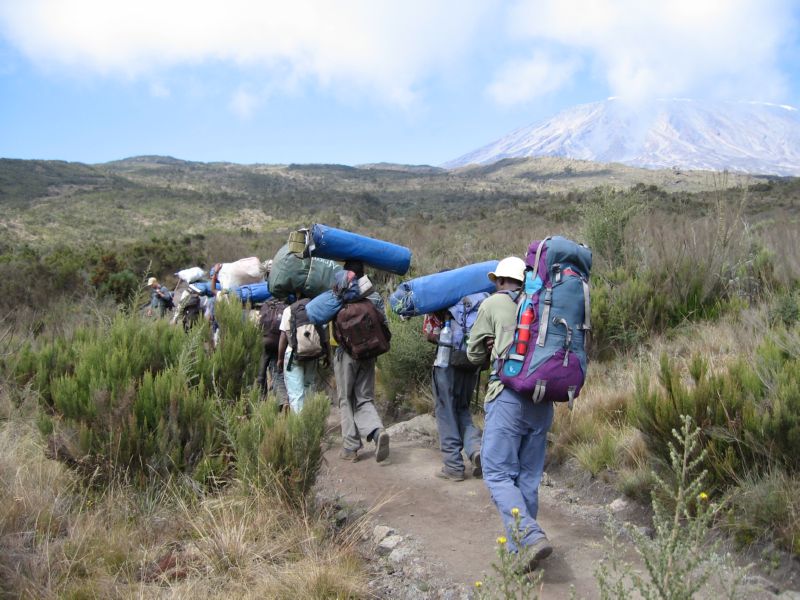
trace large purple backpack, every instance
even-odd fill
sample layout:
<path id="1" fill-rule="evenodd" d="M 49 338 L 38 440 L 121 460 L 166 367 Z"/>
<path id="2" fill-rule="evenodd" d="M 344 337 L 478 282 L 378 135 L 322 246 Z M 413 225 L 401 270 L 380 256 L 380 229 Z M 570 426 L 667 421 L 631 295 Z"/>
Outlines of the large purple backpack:
<path id="1" fill-rule="evenodd" d="M 547 401 L 571 403 L 580 393 L 587 371 L 586 343 L 590 328 L 590 299 L 588 282 L 592 263 L 591 249 L 560 236 L 555 236 L 531 243 L 526 258 L 527 269 L 523 292 L 518 297 L 517 330 L 512 344 L 501 353 L 497 372 L 504 385 L 531 398 L 535 403 Z M 525 328 L 523 316 L 529 305 L 533 310 L 533 319 L 529 326 L 529 340 L 526 345 L 520 338 L 520 330 Z"/>

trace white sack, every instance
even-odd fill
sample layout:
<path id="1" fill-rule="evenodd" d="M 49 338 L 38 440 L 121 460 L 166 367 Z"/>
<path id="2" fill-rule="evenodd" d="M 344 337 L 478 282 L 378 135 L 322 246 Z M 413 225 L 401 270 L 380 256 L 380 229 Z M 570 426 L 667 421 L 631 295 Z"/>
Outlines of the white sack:
<path id="1" fill-rule="evenodd" d="M 264 280 L 264 271 L 260 260 L 256 257 L 244 258 L 232 263 L 223 263 L 220 269 L 217 277 L 222 289 L 232 289 L 244 285 L 257 283 Z"/>
<path id="2" fill-rule="evenodd" d="M 184 269 L 174 274 L 179 278 L 179 279 L 189 284 L 202 280 L 206 278 L 206 273 L 202 268 L 198 267 L 192 267 L 190 268 Z"/>

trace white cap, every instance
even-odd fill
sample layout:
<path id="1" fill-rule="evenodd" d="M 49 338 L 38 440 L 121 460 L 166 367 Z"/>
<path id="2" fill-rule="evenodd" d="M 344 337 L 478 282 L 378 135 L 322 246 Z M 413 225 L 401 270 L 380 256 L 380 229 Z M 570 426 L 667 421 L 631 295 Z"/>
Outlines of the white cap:
<path id="1" fill-rule="evenodd" d="M 498 278 L 508 278 L 516 280 L 524 283 L 526 266 L 523 260 L 514 256 L 503 258 L 499 263 L 495 271 L 488 273 L 488 278 L 493 282 Z"/>

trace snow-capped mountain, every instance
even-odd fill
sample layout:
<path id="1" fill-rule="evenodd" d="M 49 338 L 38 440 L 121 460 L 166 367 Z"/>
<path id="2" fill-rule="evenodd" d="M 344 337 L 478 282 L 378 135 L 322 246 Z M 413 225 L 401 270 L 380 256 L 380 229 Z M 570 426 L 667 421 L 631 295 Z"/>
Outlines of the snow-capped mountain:
<path id="1" fill-rule="evenodd" d="M 644 106 L 632 106 L 620 99 L 611 98 L 606 101 L 582 105 L 564 110 L 549 120 L 519 129 L 500 139 L 443 165 L 450 169 L 472 164 L 489 164 L 505 158 L 555 156 L 602 162 L 616 162 L 646 168 L 662 168 L 679 167 L 685 169 L 720 170 L 779 175 L 800 175 L 800 111 L 791 106 L 752 102 L 712 102 L 675 99 L 656 100 Z"/>

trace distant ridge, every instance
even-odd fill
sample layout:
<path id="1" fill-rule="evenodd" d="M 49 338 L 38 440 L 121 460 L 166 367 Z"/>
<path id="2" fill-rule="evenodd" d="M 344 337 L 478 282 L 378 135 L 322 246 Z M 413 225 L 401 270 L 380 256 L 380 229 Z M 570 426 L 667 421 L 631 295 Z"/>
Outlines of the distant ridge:
<path id="1" fill-rule="evenodd" d="M 753 102 L 711 102 L 682 99 L 665 99 L 634 107 L 618 99 L 612 98 L 602 102 L 581 105 L 564 110 L 548 120 L 516 130 L 496 141 L 444 164 L 445 168 L 453 169 L 472 164 L 489 164 L 507 158 L 553 156 L 608 163 L 614 162 L 651 169 L 678 167 L 682 169 L 728 171 L 785 176 L 800 176 L 800 112 L 793 106 Z"/>

